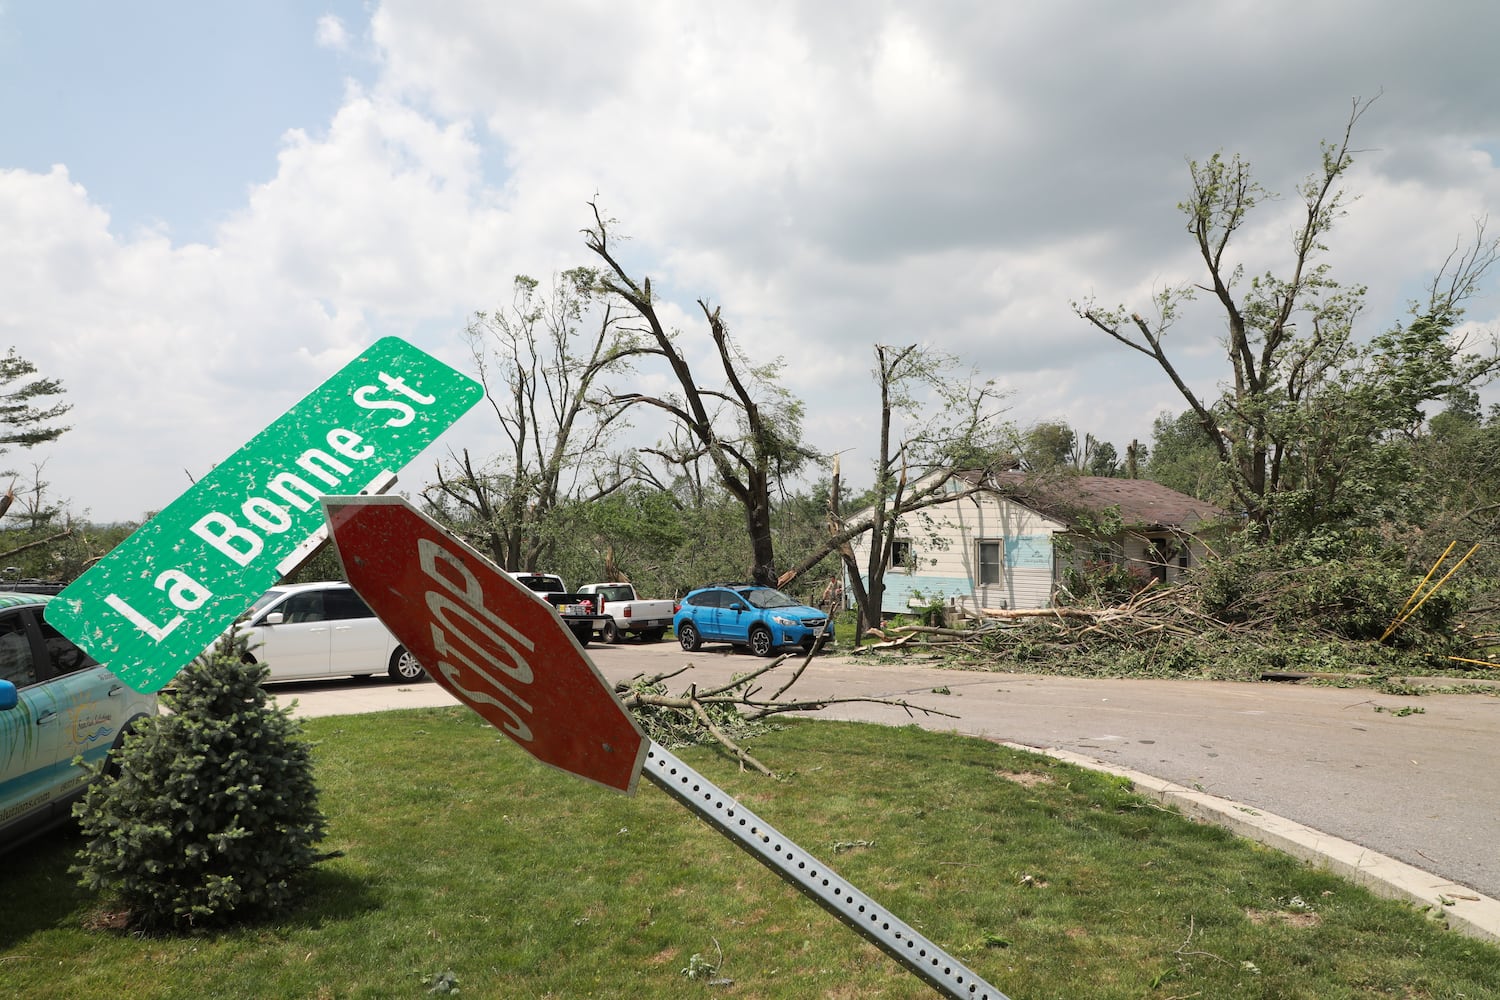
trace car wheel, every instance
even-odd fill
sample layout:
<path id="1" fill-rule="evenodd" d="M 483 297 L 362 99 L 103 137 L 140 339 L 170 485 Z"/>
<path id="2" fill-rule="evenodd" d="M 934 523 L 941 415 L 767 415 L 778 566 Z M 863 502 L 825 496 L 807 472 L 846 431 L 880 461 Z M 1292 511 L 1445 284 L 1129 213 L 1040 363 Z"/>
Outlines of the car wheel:
<path id="1" fill-rule="evenodd" d="M 613 644 L 617 643 L 621 640 L 622 636 L 612 620 L 606 623 L 602 631 L 602 636 L 604 641 L 609 644 Z"/>
<path id="2" fill-rule="evenodd" d="M 701 638 L 695 626 L 685 621 L 678 629 L 677 634 L 678 640 L 683 650 L 690 652 L 697 651 L 701 645 Z"/>
<path id="3" fill-rule="evenodd" d="M 426 678 L 426 672 L 414 655 L 403 647 L 398 647 L 392 655 L 389 666 L 389 673 L 392 679 L 398 681 L 417 681 Z"/>
<path id="4" fill-rule="evenodd" d="M 765 657 L 775 652 L 775 647 L 770 630 L 764 626 L 758 626 L 751 627 L 748 638 L 750 649 L 756 656 Z"/>
<path id="5" fill-rule="evenodd" d="M 652 643 L 660 642 L 664 636 L 665 630 L 659 628 L 648 630 L 640 634 L 645 642 Z"/>

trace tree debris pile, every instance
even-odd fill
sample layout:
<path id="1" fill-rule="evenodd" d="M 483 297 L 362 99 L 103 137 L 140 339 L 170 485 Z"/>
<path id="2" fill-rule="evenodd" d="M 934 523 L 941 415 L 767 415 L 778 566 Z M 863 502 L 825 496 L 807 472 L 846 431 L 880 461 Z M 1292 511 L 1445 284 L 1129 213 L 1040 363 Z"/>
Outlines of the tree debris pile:
<path id="1" fill-rule="evenodd" d="M 1496 674 L 1479 665 L 1465 665 L 1452 657 L 1486 660 L 1485 638 L 1496 630 L 1464 620 L 1469 596 L 1459 587 L 1432 596 L 1412 611 L 1410 598 L 1418 579 L 1402 568 L 1380 560 L 1359 558 L 1282 567 L 1252 553 L 1219 560 L 1201 569 L 1190 581 L 1169 587 L 1152 585 L 1110 606 L 1061 605 L 1043 609 L 980 609 L 977 614 L 937 625 L 899 622 L 865 633 L 879 641 L 863 651 L 923 650 L 969 665 L 1012 671 L 1040 670 L 1095 676 L 1189 676 L 1242 679 L 1287 672 L 1354 674 L 1385 677 L 1421 672 Z M 1408 616 L 1382 643 L 1381 638 L 1403 614 Z"/>

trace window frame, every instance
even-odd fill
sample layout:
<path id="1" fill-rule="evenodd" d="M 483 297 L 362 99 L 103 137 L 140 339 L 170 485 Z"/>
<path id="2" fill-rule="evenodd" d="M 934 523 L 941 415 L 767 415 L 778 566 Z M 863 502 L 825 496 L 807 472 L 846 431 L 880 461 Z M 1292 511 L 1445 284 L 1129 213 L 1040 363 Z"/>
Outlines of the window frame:
<path id="1" fill-rule="evenodd" d="M 19 636 L 29 657 L 29 680 L 23 680 L 18 677 L 6 676 L 3 678 L 12 682 L 19 691 L 25 690 L 51 678 L 51 671 L 48 659 L 44 656 L 45 650 L 38 648 L 37 630 L 26 607 L 8 609 L 0 615 L 0 622 L 16 625 L 16 630 L 5 634 Z"/>
<path id="2" fill-rule="evenodd" d="M 975 543 L 975 574 L 977 586 L 998 586 L 1004 582 L 1005 572 L 1005 550 L 1003 538 L 976 538 Z M 987 546 L 994 546 L 995 558 L 987 563 L 983 555 Z M 986 568 L 993 568 L 994 579 L 986 579 Z"/>

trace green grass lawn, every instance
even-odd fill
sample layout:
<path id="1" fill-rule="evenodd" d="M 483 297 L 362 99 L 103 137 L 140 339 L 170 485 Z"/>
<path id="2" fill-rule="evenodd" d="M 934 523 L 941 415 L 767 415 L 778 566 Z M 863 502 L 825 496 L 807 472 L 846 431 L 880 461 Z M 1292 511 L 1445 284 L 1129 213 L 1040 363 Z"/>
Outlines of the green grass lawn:
<path id="1" fill-rule="evenodd" d="M 142 938 L 96 927 L 108 918 L 68 873 L 78 837 L 60 836 L 5 856 L 0 924 L 0 996 L 79 998 L 420 998 L 448 980 L 473 998 L 909 998 L 934 996 L 932 990 L 644 781 L 635 797 L 616 795 L 538 765 L 468 711 L 456 707 L 310 720 L 330 834 L 325 846 L 344 852 L 310 877 L 303 906 L 273 923 L 196 937 Z M 1016 1000 L 1051 998 L 1500 998 L 1500 950 L 1443 930 L 1420 912 L 1156 806 L 1111 778 L 971 738 L 854 724 L 798 722 L 755 740 L 754 753 L 784 773 L 779 781 L 744 773 L 707 749 L 681 752 L 688 762 Z"/>

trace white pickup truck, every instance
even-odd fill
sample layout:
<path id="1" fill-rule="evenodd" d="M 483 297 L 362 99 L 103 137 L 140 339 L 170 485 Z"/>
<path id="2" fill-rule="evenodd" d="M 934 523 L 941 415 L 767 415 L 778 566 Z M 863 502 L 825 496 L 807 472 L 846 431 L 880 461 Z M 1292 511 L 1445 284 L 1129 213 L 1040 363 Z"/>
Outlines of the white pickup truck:
<path id="1" fill-rule="evenodd" d="M 676 602 L 667 599 L 655 600 L 640 599 L 631 583 L 625 582 L 587 584 L 579 588 L 579 594 L 596 596 L 600 610 L 606 617 L 602 630 L 603 640 L 609 643 L 619 642 L 625 635 L 634 633 L 646 642 L 659 642 L 671 626 Z"/>

